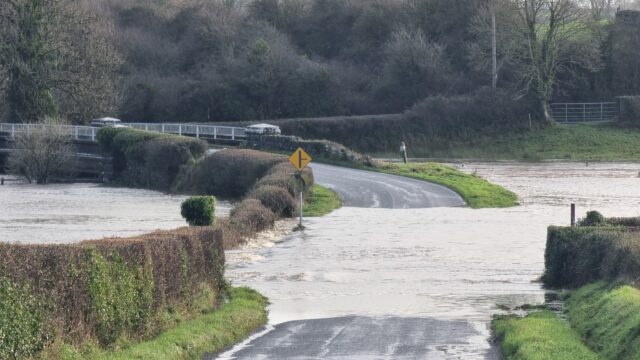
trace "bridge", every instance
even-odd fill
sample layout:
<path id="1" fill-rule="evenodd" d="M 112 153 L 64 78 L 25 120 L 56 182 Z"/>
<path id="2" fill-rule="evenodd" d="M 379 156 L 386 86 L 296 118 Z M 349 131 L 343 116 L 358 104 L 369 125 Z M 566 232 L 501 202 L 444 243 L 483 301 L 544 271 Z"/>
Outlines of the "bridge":
<path id="1" fill-rule="evenodd" d="M 203 139 L 213 143 L 217 142 L 228 143 L 240 143 L 246 141 L 247 137 L 244 127 L 237 127 L 210 125 L 190 124 L 164 123 L 160 124 L 138 123 L 123 123 L 122 125 L 132 128 L 149 131 L 154 131 L 162 133 L 190 136 Z M 68 125 L 60 125 L 67 129 L 74 140 L 97 143 L 97 133 L 100 127 Z M 17 134 L 31 131 L 37 128 L 42 128 L 51 125 L 39 124 L 18 124 L 0 123 L 0 135 L 5 134 L 13 137 Z"/>

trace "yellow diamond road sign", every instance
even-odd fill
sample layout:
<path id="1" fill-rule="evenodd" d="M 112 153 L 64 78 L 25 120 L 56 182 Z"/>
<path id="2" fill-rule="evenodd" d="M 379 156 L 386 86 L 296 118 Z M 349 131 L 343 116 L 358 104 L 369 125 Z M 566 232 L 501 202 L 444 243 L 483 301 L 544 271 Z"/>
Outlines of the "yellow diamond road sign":
<path id="1" fill-rule="evenodd" d="M 289 158 L 289 160 L 293 165 L 296 169 L 301 170 L 307 166 L 312 160 L 312 159 L 302 148 L 298 148 Z"/>

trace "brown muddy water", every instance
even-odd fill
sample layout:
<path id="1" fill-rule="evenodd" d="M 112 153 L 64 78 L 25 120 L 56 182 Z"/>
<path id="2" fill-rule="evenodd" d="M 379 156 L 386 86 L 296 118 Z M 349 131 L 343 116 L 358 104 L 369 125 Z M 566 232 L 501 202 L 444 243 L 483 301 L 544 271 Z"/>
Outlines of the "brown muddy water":
<path id="1" fill-rule="evenodd" d="M 106 237 L 120 237 L 133 236 L 160 229 L 171 229 L 187 225 L 180 215 L 180 205 L 186 196 L 173 196 L 154 191 L 109 187 L 96 184 L 87 184 L 83 183 L 71 184 L 32 185 L 14 181 L 7 181 L 4 186 L 0 186 L 0 241 L 16 243 L 69 243 Z M 219 215 L 228 213 L 230 205 L 225 202 L 219 202 L 217 211 Z"/>
<path id="2" fill-rule="evenodd" d="M 272 325 L 293 320 L 357 315 L 377 317 L 393 316 L 424 317 L 446 320 L 465 320 L 473 323 L 482 335 L 472 343 L 474 348 L 465 350 L 464 359 L 483 359 L 490 346 L 489 320 L 501 305 L 512 307 L 545 302 L 545 292 L 537 281 L 543 271 L 546 228 L 550 224 L 565 225 L 569 223 L 569 203 L 576 202 L 579 216 L 592 209 L 601 211 L 607 216 L 640 216 L 640 164 L 618 163 L 522 163 L 475 163 L 463 165 L 462 170 L 475 173 L 518 193 L 522 206 L 505 209 L 442 208 L 403 210 L 344 208 L 322 218 L 307 220 L 306 232 L 287 236 L 274 246 L 273 241 L 257 242 L 245 249 L 227 252 L 228 276 L 234 285 L 246 285 L 257 289 L 270 298 L 270 321 Z"/>

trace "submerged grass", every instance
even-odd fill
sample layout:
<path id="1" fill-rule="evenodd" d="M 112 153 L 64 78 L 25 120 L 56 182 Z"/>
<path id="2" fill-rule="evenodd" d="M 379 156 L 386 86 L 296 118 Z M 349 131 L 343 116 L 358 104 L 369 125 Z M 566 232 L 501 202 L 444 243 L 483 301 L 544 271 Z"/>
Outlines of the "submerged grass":
<path id="1" fill-rule="evenodd" d="M 78 360 L 82 359 L 101 360 L 158 359 L 201 359 L 203 353 L 217 353 L 247 337 L 266 323 L 267 319 L 267 299 L 257 292 L 248 288 L 232 288 L 229 292 L 229 301 L 220 309 L 205 314 L 193 320 L 184 322 L 158 336 L 152 340 L 131 345 L 116 351 L 105 352 L 95 347 L 88 347 L 80 352 L 68 346 L 61 347 L 57 353 L 48 358 L 53 358 L 63 360 Z"/>
<path id="2" fill-rule="evenodd" d="M 582 287 L 571 294 L 565 305 L 570 323 L 578 332 L 589 347 L 601 354 L 603 358 L 613 360 L 640 359 L 640 290 L 630 286 L 622 285 L 612 285 L 600 282 Z"/>
<path id="3" fill-rule="evenodd" d="M 459 194 L 471 208 L 499 208 L 517 206 L 517 195 L 514 193 L 498 185 L 491 183 L 486 180 L 474 175 L 467 174 L 446 165 L 435 163 L 411 163 L 407 164 L 385 163 L 376 168 L 383 173 L 393 174 L 410 177 L 443 185 L 451 189 Z"/>
<path id="4" fill-rule="evenodd" d="M 303 207 L 303 212 L 305 216 L 312 217 L 320 217 L 328 214 L 341 207 L 342 207 L 342 200 L 337 193 L 330 189 L 317 184 L 314 184 L 309 194 Z"/>
<path id="5" fill-rule="evenodd" d="M 495 318 L 492 323 L 497 336 L 501 339 L 501 352 L 504 360 L 547 360 L 551 359 L 574 360 L 596 360 L 601 358 L 581 342 L 580 338 L 570 327 L 566 322 L 558 318 L 552 311 L 542 311 L 533 313 L 523 318 L 512 316 L 500 316 Z"/>

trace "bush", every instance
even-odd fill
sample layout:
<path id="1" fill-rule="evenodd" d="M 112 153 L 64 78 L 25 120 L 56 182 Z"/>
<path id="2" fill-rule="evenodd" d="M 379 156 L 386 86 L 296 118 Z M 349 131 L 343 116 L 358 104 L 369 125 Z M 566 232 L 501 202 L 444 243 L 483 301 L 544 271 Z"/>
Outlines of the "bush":
<path id="1" fill-rule="evenodd" d="M 274 212 L 277 217 L 290 217 L 294 216 L 297 206 L 296 201 L 292 195 L 284 188 L 271 185 L 267 185 L 256 188 L 251 193 L 248 198 L 256 199 L 260 201 L 262 205 Z"/>
<path id="2" fill-rule="evenodd" d="M 231 211 L 230 216 L 231 222 L 235 225 L 246 235 L 253 235 L 257 232 L 271 228 L 272 228 L 276 219 L 276 215 L 262 204 L 259 200 L 253 199 L 248 199 L 243 201 L 239 204 Z"/>
<path id="3" fill-rule="evenodd" d="M 214 224 L 215 220 L 215 205 L 216 201 L 214 196 L 199 196 L 197 197 L 192 197 L 184 201 L 181 206 L 181 216 L 192 226 L 209 226 Z"/>
<path id="4" fill-rule="evenodd" d="M 300 190 L 299 182 L 295 178 L 295 169 L 287 162 L 283 162 L 272 167 L 269 172 L 256 183 L 255 187 L 257 188 L 265 186 L 273 186 L 282 188 L 287 190 L 292 197 L 296 198 Z M 310 168 L 305 168 L 302 172 L 305 183 L 305 188 L 301 190 L 306 191 L 310 190 L 314 183 L 313 174 Z"/>
<path id="5" fill-rule="evenodd" d="M 224 150 L 207 157 L 195 164 L 177 183 L 174 191 L 205 195 L 213 195 L 224 198 L 239 198 L 243 196 L 253 187 L 257 180 L 264 176 L 274 165 L 286 161 L 285 157 L 252 150 Z"/>
<path id="6" fill-rule="evenodd" d="M 548 229 L 547 243 L 545 253 L 545 271 L 543 279 L 545 285 L 553 287 L 577 287 L 585 284 L 603 279 L 615 280 L 620 279 L 637 279 L 640 275 L 640 233 L 622 228 L 610 227 L 552 227 Z"/>
<path id="7" fill-rule="evenodd" d="M 196 311 L 199 295 L 205 288 L 218 295 L 223 288 L 224 255 L 221 232 L 212 228 L 204 227 L 157 232 L 128 239 L 107 239 L 68 245 L 28 245 L 0 244 L 0 255 L 3 260 L 0 271 L 6 279 L 19 288 L 13 288 L 2 282 L 0 292 L 0 305 L 13 308 L 10 320 L 20 324 L 9 323 L 11 329 L 0 335 L 7 339 L 24 338 L 29 343 L 22 348 L 39 349 L 47 338 L 46 328 L 55 328 L 60 339 L 67 343 L 79 345 L 94 338 L 104 345 L 111 345 L 125 334 L 138 339 L 148 337 L 162 330 L 161 315 L 166 312 L 179 310 L 187 315 Z M 1 346 L 15 346 L 3 340 Z M 0 317 L 5 317 L 4 310 L 0 309 Z M 40 313 L 43 325 L 38 325 Z M 212 300 L 209 309 L 216 305 Z M 14 289 L 28 289 L 23 292 Z"/>
<path id="8" fill-rule="evenodd" d="M 588 211 L 585 218 L 580 220 L 578 223 L 579 226 L 597 226 L 604 225 L 606 224 L 606 220 L 602 214 L 597 211 Z"/>
<path id="9" fill-rule="evenodd" d="M 159 190 L 170 190 L 179 174 L 184 171 L 198 159 L 204 156 L 208 147 L 206 141 L 187 137 L 126 128 L 105 128 L 99 129 L 97 137 L 102 150 L 112 155 L 112 165 L 114 178 L 128 185 Z"/>
<path id="10" fill-rule="evenodd" d="M 16 359 L 29 358 L 42 350 L 46 344 L 52 340 L 53 334 L 43 323 L 41 311 L 44 305 L 33 295 L 31 289 L 27 287 L 22 287 L 3 277 L 0 277 L 0 359 Z"/>

